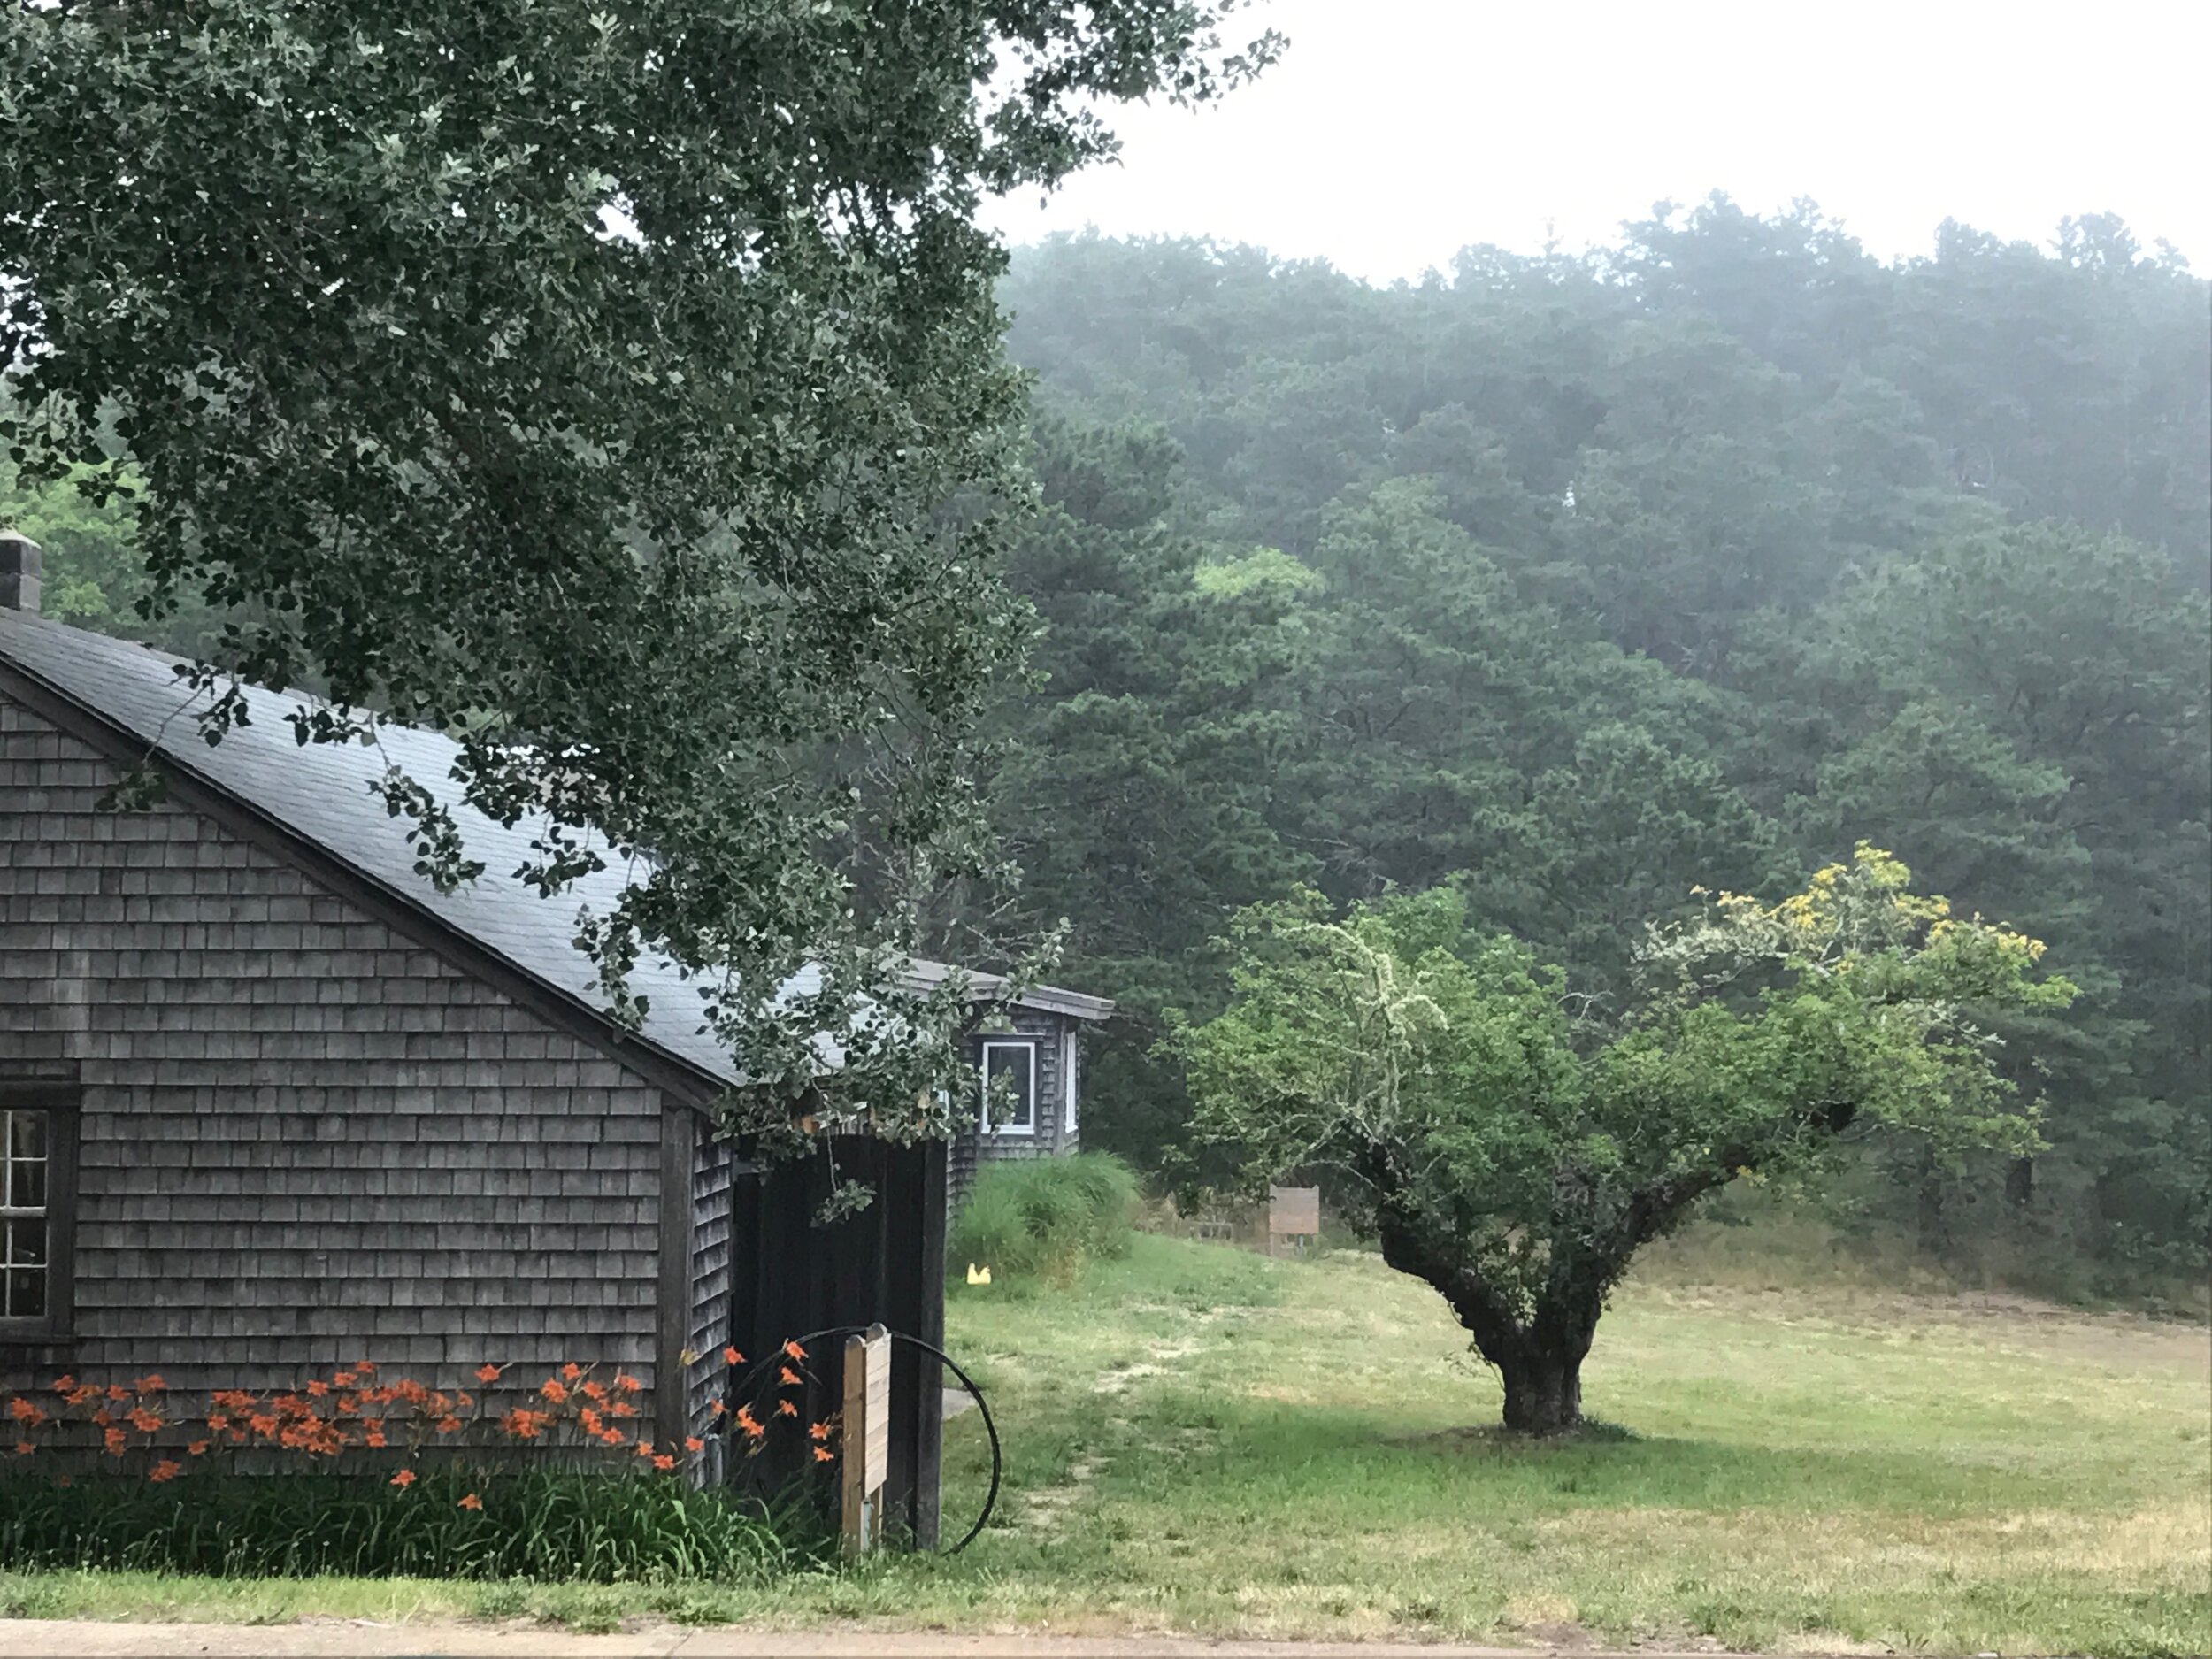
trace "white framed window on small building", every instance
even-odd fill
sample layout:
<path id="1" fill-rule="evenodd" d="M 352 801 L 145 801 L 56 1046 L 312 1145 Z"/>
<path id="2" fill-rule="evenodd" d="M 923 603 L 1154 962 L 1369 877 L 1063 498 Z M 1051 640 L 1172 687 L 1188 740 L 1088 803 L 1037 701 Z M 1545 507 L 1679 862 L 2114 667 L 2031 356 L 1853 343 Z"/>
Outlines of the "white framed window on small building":
<path id="1" fill-rule="evenodd" d="M 1000 1135 L 1033 1136 L 1036 1132 L 1036 1043 L 1027 1040 L 985 1040 L 980 1045 L 979 1067 L 982 1094 L 981 1123 L 984 1133 Z"/>

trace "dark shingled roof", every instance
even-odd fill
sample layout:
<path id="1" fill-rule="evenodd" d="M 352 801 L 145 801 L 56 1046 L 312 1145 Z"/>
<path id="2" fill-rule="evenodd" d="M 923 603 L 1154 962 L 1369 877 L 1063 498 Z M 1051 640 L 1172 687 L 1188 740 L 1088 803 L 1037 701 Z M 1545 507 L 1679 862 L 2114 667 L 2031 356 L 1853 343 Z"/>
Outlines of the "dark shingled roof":
<path id="1" fill-rule="evenodd" d="M 603 1013 L 593 963 L 573 945 L 580 910 L 604 912 L 618 899 L 629 879 L 618 866 L 584 878 L 554 899 L 541 898 L 508 874 L 532 858 L 531 844 L 548 820 L 526 820 L 509 829 L 465 804 L 451 772 L 458 746 L 442 734 L 393 724 L 380 727 L 380 748 L 356 743 L 297 743 L 287 715 L 312 697 L 245 687 L 251 722 L 211 747 L 201 737 L 194 711 L 208 701 L 173 672 L 181 659 L 133 643 L 71 627 L 21 611 L 0 607 L 0 657 L 71 703 L 131 734 L 171 764 L 321 849 L 392 897 L 436 919 L 558 994 Z M 637 1036 L 666 1055 L 726 1084 L 741 1081 L 729 1055 L 703 1026 L 699 986 L 672 962 L 648 953 L 630 976 L 630 988 L 650 1004 Z M 393 764 L 445 801 L 484 877 L 442 896 L 415 870 L 403 821 L 393 818 L 369 788 Z M 1018 1001 L 1079 1018 L 1102 1020 L 1112 1012 L 1111 1002 L 1042 987 Z M 933 984 L 956 970 L 918 961 L 915 977 Z M 974 975 L 979 997 L 997 988 L 995 976 Z M 813 971 L 806 969 L 786 990 L 799 989 Z"/>

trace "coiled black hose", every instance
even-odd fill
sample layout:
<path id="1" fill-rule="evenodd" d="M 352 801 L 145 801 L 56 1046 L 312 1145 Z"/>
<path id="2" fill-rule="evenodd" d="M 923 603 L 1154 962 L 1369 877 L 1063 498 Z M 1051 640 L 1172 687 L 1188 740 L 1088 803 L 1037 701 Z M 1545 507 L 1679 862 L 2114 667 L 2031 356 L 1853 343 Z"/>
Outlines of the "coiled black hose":
<path id="1" fill-rule="evenodd" d="M 949 1556 L 960 1553 L 982 1532 L 993 1511 L 1002 1486 L 1003 1448 L 983 1392 L 960 1364 L 941 1348 L 911 1334 L 886 1327 L 887 1335 L 935 1358 L 951 1371 L 975 1402 L 987 1436 L 991 1455 L 991 1475 L 985 1500 L 974 1523 L 957 1543 L 937 1553 Z M 863 1324 L 825 1328 L 793 1340 L 803 1349 L 818 1341 L 865 1334 L 872 1327 Z M 783 1351 L 780 1348 L 754 1361 L 740 1382 L 739 1394 L 771 1364 L 782 1363 Z"/>

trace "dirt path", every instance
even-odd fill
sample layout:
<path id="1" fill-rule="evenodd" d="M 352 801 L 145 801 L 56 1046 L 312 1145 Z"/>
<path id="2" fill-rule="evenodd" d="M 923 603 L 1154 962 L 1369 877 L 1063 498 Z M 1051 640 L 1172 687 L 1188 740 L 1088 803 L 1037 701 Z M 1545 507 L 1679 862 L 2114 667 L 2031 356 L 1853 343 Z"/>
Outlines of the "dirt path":
<path id="1" fill-rule="evenodd" d="M 582 1635 L 531 1623 L 376 1622 L 311 1618 L 290 1624 L 255 1626 L 84 1621 L 0 1620 L 0 1653 L 16 1659 L 169 1659 L 184 1655 L 235 1655 L 246 1659 L 357 1655 L 367 1659 L 763 1659 L 771 1655 L 808 1659 L 864 1655 L 886 1659 L 1532 1659 L 1540 1654 L 1571 1654 L 1574 1659 L 1723 1659 L 1711 1652 L 1677 1655 L 1648 1649 L 1612 1656 L 1590 1648 L 1509 1648 L 1433 1644 L 1212 1640 L 1185 1637 L 1056 1637 L 1033 1634 L 965 1635 L 849 1627 L 837 1630 L 695 1629 L 660 1624 L 603 1635 Z"/>

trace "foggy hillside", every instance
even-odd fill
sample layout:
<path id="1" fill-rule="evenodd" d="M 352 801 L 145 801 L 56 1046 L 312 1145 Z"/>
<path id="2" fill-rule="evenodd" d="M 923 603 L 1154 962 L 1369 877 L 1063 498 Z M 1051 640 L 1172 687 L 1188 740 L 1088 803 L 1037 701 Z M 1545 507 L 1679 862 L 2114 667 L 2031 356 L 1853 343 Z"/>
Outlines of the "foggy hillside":
<path id="1" fill-rule="evenodd" d="M 1037 465 L 1049 509 L 1014 572 L 1042 618 L 1045 687 L 1004 711 L 1013 752 L 996 784 L 1037 919 L 1073 918 L 1076 975 L 1130 1010 L 1102 1061 L 1094 1133 L 1149 1164 L 1184 1168 L 1179 1081 L 1148 1049 L 1168 1006 L 1205 1012 L 1219 976 L 1203 945 L 1231 908 L 1310 880 L 1336 900 L 1456 880 L 1483 923 L 1530 941 L 1602 1008 L 1647 918 L 1681 911 L 1695 883 L 1770 892 L 1865 839 L 1903 856 L 1924 888 L 2035 930 L 2086 993 L 2013 1079 L 2044 1107 L 2049 1150 L 2031 1162 L 1959 1159 L 1901 1137 L 1869 1139 L 1840 1211 L 1960 1258 L 2032 1263 L 2048 1278 L 2200 1262 L 2208 1209 L 2208 588 L 2212 582 L 2208 285 L 2108 219 L 2068 221 L 2050 252 L 1945 225 L 1932 258 L 1884 265 L 1811 208 L 1763 220 L 1719 200 L 1642 223 L 1588 259 L 1470 250 L 1442 276 L 1385 290 L 1249 249 L 1080 237 L 1021 251 L 1000 288 L 1016 359 L 1036 376 Z"/>

